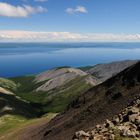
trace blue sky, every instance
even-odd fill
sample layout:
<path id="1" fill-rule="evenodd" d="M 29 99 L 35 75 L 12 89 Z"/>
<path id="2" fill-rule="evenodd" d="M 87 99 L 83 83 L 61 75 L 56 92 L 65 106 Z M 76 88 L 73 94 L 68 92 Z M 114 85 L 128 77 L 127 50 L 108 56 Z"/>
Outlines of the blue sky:
<path id="1" fill-rule="evenodd" d="M 23 8 L 27 6 L 34 8 L 32 12 L 28 10 L 29 14 L 26 16 L 21 15 L 11 16 L 6 15 L 3 12 L 4 8 L 0 8 L 0 30 L 7 30 L 9 31 L 14 30 L 18 30 L 42 32 L 67 32 L 83 34 L 127 34 L 131 35 L 140 34 L 140 0 L 47 0 L 43 2 L 39 0 L 0 0 L 0 3 L 9 5 L 15 8 L 19 6 Z M 43 9 L 36 9 L 40 7 Z M 78 7 L 80 7 L 79 9 L 78 11 Z"/>

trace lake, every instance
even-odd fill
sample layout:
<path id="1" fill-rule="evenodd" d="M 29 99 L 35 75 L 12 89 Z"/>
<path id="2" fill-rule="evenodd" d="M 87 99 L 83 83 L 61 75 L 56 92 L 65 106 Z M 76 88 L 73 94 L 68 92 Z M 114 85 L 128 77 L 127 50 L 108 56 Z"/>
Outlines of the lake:
<path id="1" fill-rule="evenodd" d="M 105 63 L 113 61 L 136 59 L 140 59 L 140 43 L 0 43 L 0 77 L 11 77 L 23 75 L 34 74 L 45 71 L 47 70 L 55 67 L 66 66 L 76 67 L 94 65 L 100 63 Z"/>

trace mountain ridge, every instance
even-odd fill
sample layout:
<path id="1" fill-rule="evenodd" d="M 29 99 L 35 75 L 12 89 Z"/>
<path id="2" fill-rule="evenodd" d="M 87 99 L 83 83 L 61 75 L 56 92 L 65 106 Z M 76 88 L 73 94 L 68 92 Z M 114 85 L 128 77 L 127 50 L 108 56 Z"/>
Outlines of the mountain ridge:
<path id="1" fill-rule="evenodd" d="M 93 75 L 103 82 L 108 79 L 122 71 L 128 67 L 137 63 L 139 60 L 126 60 L 122 61 L 118 61 L 107 63 L 102 64 L 98 64 L 92 67 L 90 67 L 86 70 L 84 71 L 86 72 L 92 75 Z"/>
<path id="2" fill-rule="evenodd" d="M 77 130 L 82 128 L 87 129 L 91 126 L 92 127 L 98 123 L 101 122 L 105 121 L 105 119 L 110 118 L 114 115 L 118 113 L 123 108 L 133 101 L 137 96 L 140 96 L 139 93 L 139 89 L 140 83 L 139 79 L 140 75 L 140 62 L 139 62 L 131 66 L 112 78 L 101 84 L 97 86 L 92 88 L 87 92 L 82 95 L 78 98 L 72 103 L 70 104 L 70 108 L 65 112 L 63 114 L 59 115 L 54 119 L 46 126 L 46 130 L 44 130 L 44 134 L 40 135 L 40 137 L 49 140 L 54 140 L 58 138 L 60 138 L 56 140 L 62 140 L 67 138 L 72 139 L 72 134 Z M 102 93 L 101 91 L 102 88 Z M 94 117 L 94 122 L 93 120 Z"/>

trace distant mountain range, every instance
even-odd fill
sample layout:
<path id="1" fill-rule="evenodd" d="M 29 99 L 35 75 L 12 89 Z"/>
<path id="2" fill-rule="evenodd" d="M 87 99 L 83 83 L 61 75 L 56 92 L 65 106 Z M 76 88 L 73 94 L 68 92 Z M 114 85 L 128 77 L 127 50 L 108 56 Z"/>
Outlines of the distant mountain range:
<path id="1" fill-rule="evenodd" d="M 108 79 L 117 74 L 128 67 L 138 62 L 138 60 L 128 60 L 124 61 L 120 61 L 109 63 L 103 64 L 99 64 L 95 66 L 87 67 L 80 68 L 82 69 L 88 73 L 95 76 L 97 78 L 102 82 L 103 82 Z"/>
<path id="2" fill-rule="evenodd" d="M 61 67 L 50 70 L 37 75 L 33 75 L 11 78 L 8 79 L 0 78 L 0 106 L 1 110 L 0 112 L 0 116 L 7 114 L 23 116 L 28 119 L 40 117 L 45 114 L 50 112 L 57 113 L 61 113 L 49 122 L 46 125 L 44 121 L 44 126 L 39 128 L 39 132 L 34 130 L 30 133 L 26 132 L 29 139 L 34 140 L 40 140 L 44 139 L 51 140 L 71 140 L 74 135 L 76 131 L 88 129 L 95 126 L 95 125 L 103 122 L 107 119 L 111 119 L 114 115 L 119 113 L 123 109 L 133 101 L 140 96 L 139 92 L 140 80 L 140 62 L 137 60 L 128 60 L 126 61 L 114 62 L 106 64 L 101 64 L 94 66 L 78 68 Z M 25 140 L 21 133 L 19 138 Z"/>

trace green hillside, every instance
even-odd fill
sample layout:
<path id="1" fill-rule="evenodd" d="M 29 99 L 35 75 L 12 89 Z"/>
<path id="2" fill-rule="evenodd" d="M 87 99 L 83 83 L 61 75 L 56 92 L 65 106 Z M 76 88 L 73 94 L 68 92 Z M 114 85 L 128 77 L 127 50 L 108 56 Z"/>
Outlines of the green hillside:
<path id="1" fill-rule="evenodd" d="M 9 90 L 13 91 L 17 90 L 17 88 L 19 85 L 14 82 L 14 81 L 3 78 L 0 78 L 0 87 L 2 87 Z"/>
<path id="2" fill-rule="evenodd" d="M 60 112 L 64 110 L 67 106 L 74 98 L 88 90 L 91 86 L 91 85 L 86 83 L 84 79 L 86 78 L 84 77 L 78 77 L 63 85 L 52 90 L 45 92 L 40 91 L 36 92 L 35 89 L 41 85 L 47 81 L 45 81 L 37 83 L 34 82 L 34 76 L 27 76 L 25 77 L 18 77 L 10 79 L 12 80 L 18 85 L 19 85 L 15 93 L 20 97 L 25 100 L 30 102 L 31 104 L 39 109 L 41 113 L 52 112 Z"/>

